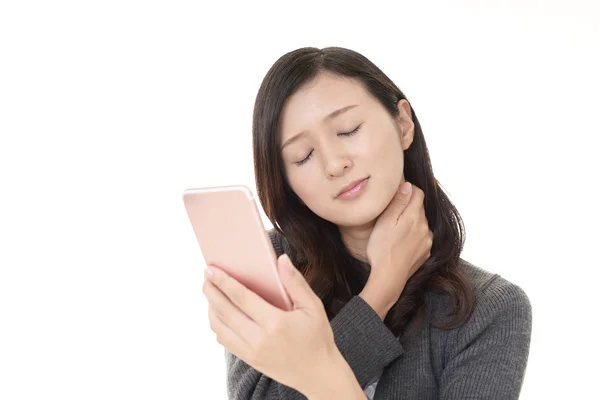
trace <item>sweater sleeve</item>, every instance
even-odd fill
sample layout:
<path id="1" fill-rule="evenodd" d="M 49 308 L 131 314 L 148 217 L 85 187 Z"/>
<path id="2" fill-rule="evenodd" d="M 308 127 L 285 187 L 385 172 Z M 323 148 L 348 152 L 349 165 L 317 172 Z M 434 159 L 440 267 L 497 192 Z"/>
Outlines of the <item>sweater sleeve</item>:
<path id="1" fill-rule="evenodd" d="M 360 296 L 354 296 L 331 321 L 335 341 L 338 348 L 353 371 L 358 381 L 363 389 L 372 378 L 381 374 L 385 366 L 401 355 L 404 351 L 400 343 L 375 312 Z M 307 399 L 304 395 L 291 388 L 281 384 L 260 373 L 233 354 L 226 350 L 227 386 L 229 400 L 288 399 Z"/>
<path id="2" fill-rule="evenodd" d="M 499 276 L 482 291 L 475 310 L 469 321 L 459 329 L 454 342 L 447 348 L 447 362 L 440 379 L 440 399 L 448 400 L 469 399 L 498 399 L 507 400 L 518 399 L 524 378 L 528 358 L 532 326 L 532 314 L 530 301 L 525 292 L 518 286 Z"/>

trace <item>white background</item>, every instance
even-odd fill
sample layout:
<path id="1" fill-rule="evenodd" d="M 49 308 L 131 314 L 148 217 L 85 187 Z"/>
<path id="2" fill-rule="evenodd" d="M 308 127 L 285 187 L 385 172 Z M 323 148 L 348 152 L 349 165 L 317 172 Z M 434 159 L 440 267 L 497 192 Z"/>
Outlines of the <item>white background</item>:
<path id="1" fill-rule="evenodd" d="M 184 188 L 243 183 L 254 189 L 251 144 L 251 119 L 254 97 L 264 75 L 279 56 L 298 47 L 336 45 L 358 50 L 382 68 L 403 90 L 420 118 L 436 175 L 464 217 L 468 237 L 462 257 L 517 284 L 527 292 L 533 305 L 533 337 L 521 399 L 591 398 L 598 395 L 598 238 L 597 180 L 600 91 L 600 31 L 598 7 L 593 1 L 500 1 L 418 2 L 259 2 L 202 4 L 195 1 L 1 2 L 0 15 L 0 399 L 226 399 L 223 351 L 209 328 L 202 288 L 204 264 L 180 198 Z"/>

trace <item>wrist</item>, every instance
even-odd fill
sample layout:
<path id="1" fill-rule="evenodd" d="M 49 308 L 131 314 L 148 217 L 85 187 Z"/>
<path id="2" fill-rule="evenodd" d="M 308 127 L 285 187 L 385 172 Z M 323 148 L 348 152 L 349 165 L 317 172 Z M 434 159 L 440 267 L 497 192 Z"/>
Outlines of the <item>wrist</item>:
<path id="1" fill-rule="evenodd" d="M 401 285 L 399 294 L 397 289 L 393 291 L 394 295 L 387 295 L 391 291 L 384 288 L 388 285 L 380 280 L 375 279 L 374 277 L 370 277 L 367 283 L 359 295 L 378 315 L 383 320 L 384 320 L 388 312 L 397 301 L 401 293 L 404 288 L 405 284 Z"/>
<path id="2" fill-rule="evenodd" d="M 389 302 L 381 299 L 380 295 L 378 295 L 371 290 L 364 288 L 359 295 L 377 314 L 381 320 L 384 320 L 391 307 L 389 306 Z"/>
<path id="3" fill-rule="evenodd" d="M 336 347 L 336 352 L 331 357 L 325 366 L 326 370 L 319 374 L 319 383 L 306 393 L 304 393 L 309 400 L 328 400 L 336 398 L 353 400 L 356 399 L 364 400 L 366 396 L 355 376 L 353 371 L 343 356 Z"/>

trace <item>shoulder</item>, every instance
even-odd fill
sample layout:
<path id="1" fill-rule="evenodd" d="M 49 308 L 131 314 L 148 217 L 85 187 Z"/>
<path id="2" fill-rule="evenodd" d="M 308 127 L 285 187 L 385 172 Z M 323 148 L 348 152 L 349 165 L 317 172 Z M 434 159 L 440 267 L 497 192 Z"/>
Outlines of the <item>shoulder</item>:
<path id="1" fill-rule="evenodd" d="M 484 336 L 493 336 L 497 342 L 504 342 L 508 340 L 515 340 L 517 336 L 525 342 L 528 342 L 531 334 L 532 318 L 532 309 L 530 299 L 524 290 L 518 285 L 501 276 L 474 265 L 466 260 L 460 259 L 459 268 L 466 274 L 473 286 L 475 297 L 475 306 L 471 315 L 463 325 L 452 332 L 453 342 L 455 349 L 465 349 Z"/>
<path id="2" fill-rule="evenodd" d="M 524 316 L 530 316 L 531 312 L 531 305 L 529 297 L 521 287 L 498 274 L 490 272 L 463 259 L 460 258 L 459 267 L 466 275 L 474 286 L 476 304 L 475 306 L 474 317 L 492 316 L 508 312 L 520 313 Z"/>
<path id="3" fill-rule="evenodd" d="M 525 291 L 517 284 L 510 281 L 498 274 L 485 269 L 460 258 L 458 267 L 464 274 L 474 290 L 475 304 L 474 310 L 470 317 L 465 323 L 461 330 L 468 330 L 470 326 L 477 326 L 481 327 L 502 316 L 511 316 L 523 320 L 531 320 L 531 302 Z M 437 319 L 447 320 L 447 316 L 453 309 L 455 300 L 446 293 L 442 294 L 427 292 L 428 301 L 431 305 L 431 312 Z"/>

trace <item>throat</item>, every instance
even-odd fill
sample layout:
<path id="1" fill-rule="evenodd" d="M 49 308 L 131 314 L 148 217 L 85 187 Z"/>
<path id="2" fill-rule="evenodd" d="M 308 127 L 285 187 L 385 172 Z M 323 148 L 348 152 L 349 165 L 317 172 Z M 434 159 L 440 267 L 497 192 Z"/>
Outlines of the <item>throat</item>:
<path id="1" fill-rule="evenodd" d="M 339 227 L 342 240 L 349 252 L 353 257 L 363 262 L 368 263 L 367 251 L 367 247 L 371 233 L 373 229 L 375 221 L 361 226 L 347 227 Z"/>

